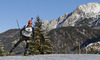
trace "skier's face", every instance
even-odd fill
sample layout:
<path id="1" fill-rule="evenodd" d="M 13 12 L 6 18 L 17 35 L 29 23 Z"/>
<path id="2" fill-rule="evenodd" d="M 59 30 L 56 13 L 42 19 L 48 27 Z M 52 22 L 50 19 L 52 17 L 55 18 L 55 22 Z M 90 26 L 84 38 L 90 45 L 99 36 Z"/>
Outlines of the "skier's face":
<path id="1" fill-rule="evenodd" d="M 29 23 L 28 26 L 31 27 L 32 25 L 32 23 Z"/>

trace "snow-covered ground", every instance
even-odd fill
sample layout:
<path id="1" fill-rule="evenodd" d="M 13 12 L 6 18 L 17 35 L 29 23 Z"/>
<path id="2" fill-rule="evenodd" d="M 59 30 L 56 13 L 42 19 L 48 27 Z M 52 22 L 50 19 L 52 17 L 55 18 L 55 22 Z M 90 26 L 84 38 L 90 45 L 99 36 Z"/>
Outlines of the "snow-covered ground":
<path id="1" fill-rule="evenodd" d="M 49 55 L 41 55 L 27 56 L 4 56 L 2 57 L 1 55 L 0 60 L 100 60 L 100 55 L 98 54 L 51 54 Z"/>

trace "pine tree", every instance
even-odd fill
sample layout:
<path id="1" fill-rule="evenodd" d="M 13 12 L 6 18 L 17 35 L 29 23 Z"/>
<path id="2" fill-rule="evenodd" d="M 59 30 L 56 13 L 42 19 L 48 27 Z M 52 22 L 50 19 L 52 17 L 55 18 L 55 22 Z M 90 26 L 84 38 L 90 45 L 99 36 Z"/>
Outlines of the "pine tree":
<path id="1" fill-rule="evenodd" d="M 52 45 L 50 40 L 49 39 L 49 38 L 46 33 L 42 28 L 42 22 L 40 18 L 38 17 L 40 16 L 38 16 L 34 26 L 35 29 L 34 34 L 35 32 L 34 36 L 34 40 L 33 37 L 30 42 L 29 49 L 28 48 L 29 55 L 40 54 L 51 54 L 52 52 Z"/>
<path id="2" fill-rule="evenodd" d="M 4 56 L 4 53 L 3 46 L 0 41 L 0 56 Z"/>

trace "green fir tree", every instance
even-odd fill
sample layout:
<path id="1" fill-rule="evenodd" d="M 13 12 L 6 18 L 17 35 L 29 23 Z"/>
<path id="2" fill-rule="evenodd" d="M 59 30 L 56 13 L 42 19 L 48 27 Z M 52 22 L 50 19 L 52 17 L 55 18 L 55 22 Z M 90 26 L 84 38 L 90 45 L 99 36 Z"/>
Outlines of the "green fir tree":
<path id="1" fill-rule="evenodd" d="M 0 56 L 4 56 L 4 52 L 3 48 L 4 48 L 2 44 L 0 42 Z"/>
<path id="2" fill-rule="evenodd" d="M 35 22 L 34 29 L 35 27 L 34 36 L 34 40 L 33 38 L 31 39 L 28 51 L 28 55 L 42 54 L 51 54 L 52 52 L 52 45 L 50 40 L 49 39 L 49 38 L 46 33 L 42 28 L 42 22 L 40 18 L 38 17 L 40 16 L 38 16 L 36 21 Z"/>

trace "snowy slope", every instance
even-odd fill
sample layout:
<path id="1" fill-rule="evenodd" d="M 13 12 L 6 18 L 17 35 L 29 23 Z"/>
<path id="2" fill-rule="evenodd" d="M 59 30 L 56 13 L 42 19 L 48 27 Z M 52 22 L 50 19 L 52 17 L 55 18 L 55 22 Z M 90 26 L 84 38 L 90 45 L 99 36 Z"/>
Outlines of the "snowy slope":
<path id="1" fill-rule="evenodd" d="M 98 55 L 92 54 L 86 54 L 88 55 L 84 54 L 53 54 L 49 55 L 41 55 L 27 56 L 8 56 L 0 57 L 0 60 L 100 60 L 100 55 L 96 54 Z"/>

